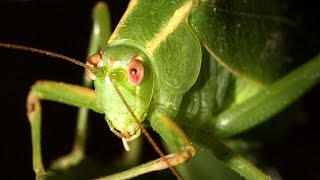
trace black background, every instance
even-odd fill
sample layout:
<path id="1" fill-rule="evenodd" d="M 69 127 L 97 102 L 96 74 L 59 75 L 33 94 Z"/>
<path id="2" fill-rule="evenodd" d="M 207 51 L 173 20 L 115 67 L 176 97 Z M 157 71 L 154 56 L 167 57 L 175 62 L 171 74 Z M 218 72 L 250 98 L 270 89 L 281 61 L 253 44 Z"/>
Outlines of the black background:
<path id="1" fill-rule="evenodd" d="M 32 170 L 31 149 L 30 130 L 26 115 L 25 103 L 27 94 L 32 84 L 38 79 L 47 79 L 77 84 L 81 84 L 83 69 L 68 63 L 48 57 L 31 53 L 4 49 L 0 49 L 1 75 L 1 88 L 0 99 L 1 105 L 0 118 L 1 146 L 0 162 L 4 168 L 0 169 L 2 177 L 30 179 L 34 177 Z M 0 41 L 20 44 L 54 51 L 81 60 L 85 59 L 91 25 L 91 10 L 95 3 L 94 1 L 58 0 L 54 1 L 46 0 L 18 0 L 0 2 Z M 285 179 L 320 179 L 318 172 L 320 158 L 319 154 L 320 150 L 319 145 L 320 131 L 319 114 L 320 89 L 318 85 L 301 99 L 306 113 L 307 121 L 301 123 L 289 131 L 287 136 L 265 149 L 265 153 L 270 157 L 272 162 L 277 166 Z M 66 106 L 48 102 L 43 102 L 44 115 L 43 144 L 43 151 L 46 163 L 68 152 L 71 146 L 73 137 L 76 109 Z M 89 127 L 88 154 L 95 156 L 102 160 L 108 161 L 118 154 L 122 148 L 121 141 L 108 131 L 109 129 L 102 116 L 92 114 L 91 121 Z M 306 59 L 312 57 L 319 52 L 319 15 L 315 6 L 308 1 L 296 1 L 295 10 L 299 11 L 298 16 L 304 29 L 314 35 L 312 44 L 302 41 L 293 50 L 293 54 L 299 58 Z M 127 0 L 112 0 L 108 1 L 112 15 L 113 29 L 126 8 Z"/>

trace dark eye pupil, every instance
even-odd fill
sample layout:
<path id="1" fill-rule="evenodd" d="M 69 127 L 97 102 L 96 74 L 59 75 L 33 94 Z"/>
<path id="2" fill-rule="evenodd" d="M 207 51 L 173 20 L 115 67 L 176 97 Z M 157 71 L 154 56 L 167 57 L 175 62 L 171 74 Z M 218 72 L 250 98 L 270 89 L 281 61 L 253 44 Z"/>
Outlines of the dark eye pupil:
<path id="1" fill-rule="evenodd" d="M 142 61 L 135 57 L 133 57 L 128 64 L 128 72 L 127 70 L 128 76 L 128 80 L 131 85 L 136 86 L 140 85 L 141 82 L 144 76 L 144 66 Z"/>
<path id="2" fill-rule="evenodd" d="M 136 69 L 132 69 L 131 71 L 131 75 L 135 75 L 137 72 L 137 70 Z"/>

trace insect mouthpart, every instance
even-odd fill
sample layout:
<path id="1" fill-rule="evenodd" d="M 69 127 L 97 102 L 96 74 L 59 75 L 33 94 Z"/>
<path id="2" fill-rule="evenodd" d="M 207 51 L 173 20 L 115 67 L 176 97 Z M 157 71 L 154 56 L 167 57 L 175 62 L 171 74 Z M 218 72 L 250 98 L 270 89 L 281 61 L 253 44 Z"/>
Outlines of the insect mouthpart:
<path id="1" fill-rule="evenodd" d="M 140 133 L 133 132 L 135 133 L 131 134 L 129 134 L 131 133 L 127 131 L 123 132 L 123 133 L 115 129 L 113 129 L 112 132 L 117 136 L 122 139 L 123 145 L 126 151 L 129 151 L 130 149 L 128 142 L 129 142 L 138 137 Z"/>

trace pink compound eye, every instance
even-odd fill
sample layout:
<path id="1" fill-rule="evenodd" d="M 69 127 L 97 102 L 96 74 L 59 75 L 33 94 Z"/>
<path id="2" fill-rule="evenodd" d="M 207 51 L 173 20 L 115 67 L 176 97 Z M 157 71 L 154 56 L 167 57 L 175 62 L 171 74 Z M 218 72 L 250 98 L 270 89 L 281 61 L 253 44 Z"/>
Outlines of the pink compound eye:
<path id="1" fill-rule="evenodd" d="M 143 80 L 144 74 L 144 67 L 143 62 L 137 57 L 135 57 L 131 59 L 131 60 L 128 64 L 128 80 L 130 84 L 134 86 L 138 86 L 141 82 Z"/>
<path id="2" fill-rule="evenodd" d="M 102 56 L 102 52 L 95 54 L 91 56 L 87 59 L 86 64 L 92 67 L 101 67 L 103 65 Z M 88 77 L 92 80 L 95 80 L 96 78 L 96 77 L 90 70 L 86 69 L 85 72 Z"/>

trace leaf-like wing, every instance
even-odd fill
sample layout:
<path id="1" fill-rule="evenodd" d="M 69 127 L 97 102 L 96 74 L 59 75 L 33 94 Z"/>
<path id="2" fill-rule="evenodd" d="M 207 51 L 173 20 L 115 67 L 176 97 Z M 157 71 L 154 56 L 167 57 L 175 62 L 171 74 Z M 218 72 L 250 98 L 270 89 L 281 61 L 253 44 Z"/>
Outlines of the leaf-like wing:
<path id="1" fill-rule="evenodd" d="M 213 57 L 234 74 L 241 77 L 258 83 L 263 86 L 268 84 L 280 75 L 280 70 L 284 63 L 285 41 L 287 32 L 292 24 L 288 19 L 284 18 L 287 6 L 285 2 L 276 0 L 247 0 L 243 1 L 233 0 L 207 0 L 199 3 L 193 10 L 189 17 L 189 24 L 196 34 L 202 43 L 208 50 Z"/>

